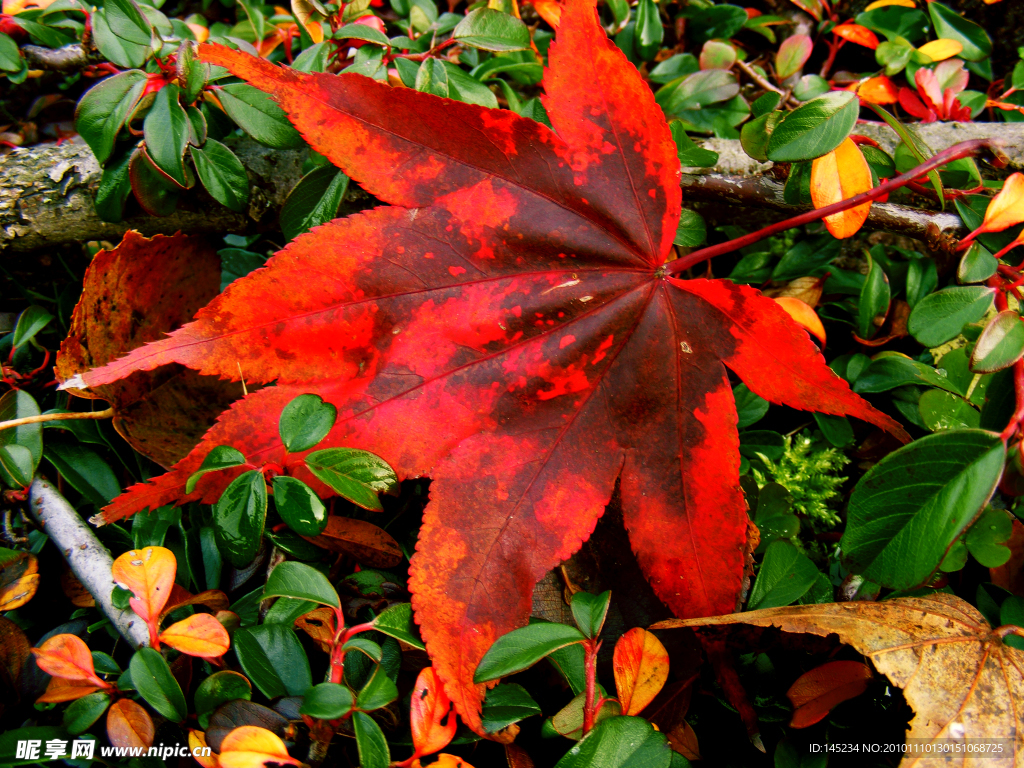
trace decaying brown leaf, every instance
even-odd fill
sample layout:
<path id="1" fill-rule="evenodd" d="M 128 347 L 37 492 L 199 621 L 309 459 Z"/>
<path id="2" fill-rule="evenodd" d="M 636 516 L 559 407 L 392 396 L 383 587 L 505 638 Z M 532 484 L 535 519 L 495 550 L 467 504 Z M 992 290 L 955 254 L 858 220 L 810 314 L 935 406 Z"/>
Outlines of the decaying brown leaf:
<path id="1" fill-rule="evenodd" d="M 1024 702 L 1024 652 L 1003 644 L 1004 636 L 1024 633 L 1019 627 L 1004 627 L 993 630 L 977 610 L 955 595 L 938 593 L 926 597 L 894 599 L 882 602 L 856 602 L 786 607 L 688 620 L 671 619 L 653 625 L 652 629 L 739 624 L 778 628 L 785 632 L 825 635 L 834 634 L 871 660 L 875 668 L 901 689 L 915 713 L 907 739 L 1006 739 L 1013 749 L 1012 763 L 1003 756 L 972 756 L 971 768 L 1004 768 L 1024 766 L 1024 730 L 1020 726 Z M 948 754 L 921 759 L 905 758 L 901 765 L 922 768 L 965 765 L 963 756 L 947 762 Z"/>
<path id="2" fill-rule="evenodd" d="M 361 520 L 334 515 L 330 515 L 326 526 L 321 534 L 315 537 L 303 537 L 308 541 L 331 552 L 347 554 L 353 557 L 363 565 L 376 568 L 385 568 L 397 566 L 403 559 L 401 548 L 390 534 L 374 524 Z"/>
<path id="3" fill-rule="evenodd" d="M 37 557 L 33 554 L 8 550 L 3 550 L 0 554 L 0 611 L 8 611 L 22 606 L 31 600 L 38 588 L 39 580 Z"/>

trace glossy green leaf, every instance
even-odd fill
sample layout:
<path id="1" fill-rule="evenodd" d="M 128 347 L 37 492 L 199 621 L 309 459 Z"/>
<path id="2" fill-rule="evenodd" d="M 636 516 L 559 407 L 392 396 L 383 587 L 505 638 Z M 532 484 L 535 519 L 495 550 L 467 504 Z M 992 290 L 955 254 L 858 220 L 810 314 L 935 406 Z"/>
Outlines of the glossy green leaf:
<path id="1" fill-rule="evenodd" d="M 574 627 L 555 623 L 539 622 L 517 629 L 501 637 L 493 644 L 479 664 L 474 677 L 474 682 L 481 683 L 507 676 L 528 668 L 553 652 L 570 644 L 582 642 L 587 637 Z"/>
<path id="2" fill-rule="evenodd" d="M 97 189 L 94 207 L 97 214 L 101 220 L 112 223 L 120 222 L 123 217 L 124 207 L 131 190 L 129 171 L 132 152 L 128 151 L 110 161 L 104 169 Z"/>
<path id="3" fill-rule="evenodd" d="M 937 389 L 931 389 L 921 395 L 918 406 L 922 421 L 928 429 L 934 432 L 950 429 L 957 429 L 978 428 L 980 423 L 980 413 L 963 398 L 950 392 Z"/>
<path id="4" fill-rule="evenodd" d="M 65 711 L 63 717 L 63 725 L 71 735 L 80 735 L 89 729 L 106 711 L 112 700 L 110 694 L 103 692 L 96 692 L 76 700 L 71 703 Z"/>
<path id="5" fill-rule="evenodd" d="M 677 246 L 686 247 L 693 247 L 703 244 L 706 240 L 706 225 L 702 216 L 695 211 L 683 208 L 673 243 Z"/>
<path id="6" fill-rule="evenodd" d="M 19 314 L 12 338 L 12 344 L 15 349 L 30 341 L 41 331 L 48 326 L 53 319 L 53 315 L 41 306 L 32 305 Z"/>
<path id="7" fill-rule="evenodd" d="M 677 155 L 683 168 L 694 167 L 713 167 L 718 161 L 718 153 L 698 146 L 689 138 L 681 121 L 676 119 L 669 121 L 670 130 L 677 148 Z"/>
<path id="8" fill-rule="evenodd" d="M 971 555 L 985 568 L 997 568 L 1007 563 L 1012 555 L 1011 550 L 1005 544 L 1011 537 L 1013 530 L 1012 516 L 1006 511 L 989 506 L 972 525 L 964 538 L 966 546 Z"/>
<path id="9" fill-rule="evenodd" d="M 58 470 L 63 478 L 88 501 L 99 507 L 106 505 L 121 492 L 121 485 L 108 464 L 97 452 L 86 446 L 60 435 L 48 435 L 43 454 Z"/>
<path id="10" fill-rule="evenodd" d="M 1006 310 L 999 313 L 989 321 L 975 345 L 970 364 L 971 370 L 980 373 L 990 373 L 1007 368 L 1012 365 L 1024 355 L 1024 324 L 1019 313 L 1013 310 Z"/>
<path id="11" fill-rule="evenodd" d="M 180 90 L 177 85 L 169 84 L 160 89 L 156 94 L 154 101 L 144 121 L 144 135 L 148 154 L 158 167 L 171 177 L 181 188 L 189 186 L 184 167 L 184 156 L 190 136 L 189 122 L 186 112 L 179 102 Z"/>
<path id="12" fill-rule="evenodd" d="M 634 41 L 638 53 L 643 60 L 652 61 L 661 47 L 664 36 L 664 30 L 659 12 L 658 5 L 652 0 L 640 0 L 637 4 L 636 26 L 634 32 Z"/>
<path id="13" fill-rule="evenodd" d="M 965 324 L 977 322 L 988 310 L 994 301 L 995 289 L 984 286 L 970 287 L 950 287 L 924 297 L 915 306 L 909 317 L 908 330 L 920 343 L 927 347 L 936 347 L 958 336 Z"/>
<path id="14" fill-rule="evenodd" d="M 413 619 L 411 603 L 397 603 L 390 606 L 383 611 L 374 619 L 373 623 L 376 630 L 391 637 L 423 650 L 425 646 L 419 634 Z"/>
<path id="15" fill-rule="evenodd" d="M 0 70 L 7 72 L 20 72 L 25 66 L 24 60 L 22 59 L 18 45 L 9 35 L 0 33 Z"/>
<path id="16" fill-rule="evenodd" d="M 153 709 L 173 722 L 180 723 L 184 721 L 188 713 L 188 709 L 184 696 L 165 659 L 158 651 L 145 647 L 137 650 L 130 661 L 129 670 L 134 688 Z"/>
<path id="17" fill-rule="evenodd" d="M 724 70 L 707 70 L 693 73 L 669 82 L 657 91 L 655 97 L 657 102 L 668 116 L 677 115 L 688 110 L 697 110 L 710 104 L 724 101 L 733 97 L 739 92 L 739 84 L 734 75 Z"/>
<path id="18" fill-rule="evenodd" d="M 784 541 L 776 541 L 767 547 L 765 554 L 747 604 L 748 610 L 785 606 L 795 602 L 811 589 L 818 577 L 819 573 L 813 562 L 802 553 L 791 543 Z"/>
<path id="19" fill-rule="evenodd" d="M 145 72 L 132 70 L 105 79 L 88 90 L 79 101 L 75 114 L 76 129 L 92 150 L 99 164 L 104 165 L 112 154 L 117 136 L 124 125 L 125 121 L 140 99 L 146 80 Z"/>
<path id="20" fill-rule="evenodd" d="M 672 751 L 665 736 L 654 729 L 650 723 L 639 717 L 616 716 L 602 720 L 557 763 L 555 768 L 669 768 L 672 760 Z"/>
<path id="21" fill-rule="evenodd" d="M 329 720 L 340 718 L 351 712 L 354 704 L 354 698 L 351 691 L 343 685 L 336 683 L 326 682 L 314 686 L 304 695 L 302 705 L 299 711 L 301 714 L 320 719 Z"/>
<path id="22" fill-rule="evenodd" d="M 998 260 L 982 245 L 978 241 L 973 241 L 960 262 L 957 272 L 957 278 L 959 282 L 964 284 L 984 282 L 994 275 L 998 268 Z"/>
<path id="23" fill-rule="evenodd" d="M 941 562 L 948 547 L 963 532 L 992 494 L 1001 474 L 1005 457 L 1005 446 L 997 434 L 978 430 L 951 430 L 924 437 L 885 457 L 860 480 L 850 497 L 847 526 L 840 545 L 852 569 L 870 580 L 894 589 L 910 589 L 924 582 Z"/>
<path id="24" fill-rule="evenodd" d="M 323 531 L 328 521 L 327 508 L 312 489 L 300 480 L 285 476 L 276 476 L 272 482 L 275 508 L 282 519 L 291 529 L 303 536 L 315 537 Z"/>
<path id="25" fill-rule="evenodd" d="M 305 146 L 305 142 L 299 133 L 288 121 L 283 110 L 267 95 L 253 86 L 243 83 L 223 85 L 217 92 L 217 98 L 227 114 L 247 133 L 261 143 L 273 148 L 281 149 Z"/>
<path id="26" fill-rule="evenodd" d="M 0 445 L 0 478 L 7 487 L 17 490 L 28 487 L 32 482 L 34 468 L 32 455 L 28 448 L 16 444 Z"/>
<path id="27" fill-rule="evenodd" d="M 238 450 L 230 446 L 217 446 L 210 451 L 204 459 L 198 470 L 189 477 L 186 484 L 186 493 L 191 494 L 200 478 L 209 472 L 240 466 L 246 464 L 245 456 Z"/>
<path id="28" fill-rule="evenodd" d="M 139 6 L 134 0 L 106 0 L 103 6 L 107 21 L 113 34 L 125 41 L 140 46 L 148 46 L 152 38 L 152 27 Z"/>
<path id="29" fill-rule="evenodd" d="M 133 151 L 129 164 L 128 172 L 132 191 L 145 212 L 153 216 L 167 216 L 175 211 L 180 194 L 181 188 L 174 180 L 158 169 L 145 150 L 145 146 L 141 144 Z"/>
<path id="30" fill-rule="evenodd" d="M 361 768 L 388 768 L 391 760 L 386 738 L 380 728 L 370 716 L 362 712 L 354 712 L 351 719 L 355 735 L 360 764 Z"/>
<path id="31" fill-rule="evenodd" d="M 818 413 L 816 412 L 812 414 L 825 439 L 833 446 L 839 448 L 845 448 L 852 444 L 855 438 L 853 428 L 849 421 L 846 417 Z"/>
<path id="32" fill-rule="evenodd" d="M 113 13 L 105 8 L 99 8 L 92 16 L 93 38 L 97 48 L 102 55 L 113 64 L 126 69 L 136 69 L 142 66 L 150 54 L 150 40 L 140 44 L 130 42 L 115 34 L 108 19 Z"/>
<path id="33" fill-rule="evenodd" d="M 356 700 L 356 706 L 362 711 L 372 711 L 386 706 L 398 697 L 398 691 L 396 685 L 391 679 L 382 665 L 378 665 L 369 679 L 358 693 Z"/>
<path id="34" fill-rule="evenodd" d="M 367 451 L 345 448 L 333 448 L 312 452 L 305 457 L 306 465 L 315 476 L 343 497 L 363 508 L 378 511 L 383 510 L 377 494 L 392 490 L 398 482 L 394 471 L 383 459 Z"/>
<path id="35" fill-rule="evenodd" d="M 280 226 L 286 238 L 290 240 L 313 228 L 336 218 L 349 186 L 349 177 L 332 165 L 324 165 L 305 175 L 289 194 L 281 210 L 280 217 Z"/>
<path id="36" fill-rule="evenodd" d="M 279 421 L 279 431 L 281 439 L 288 451 L 292 453 L 303 452 L 312 448 L 324 438 L 333 426 L 337 416 L 336 406 L 325 402 L 318 395 L 304 394 L 292 399 L 282 411 Z"/>
<path id="37" fill-rule="evenodd" d="M 313 601 L 283 597 L 276 599 L 263 618 L 264 624 L 276 623 L 291 627 L 297 619 L 309 613 L 319 607 L 318 603 Z M 288 551 L 281 547 L 282 551 Z"/>
<path id="38" fill-rule="evenodd" d="M 786 114 L 780 111 L 771 111 L 744 124 L 740 134 L 740 140 L 743 150 L 751 157 L 761 162 L 767 162 L 767 148 L 772 134 Z"/>
<path id="39" fill-rule="evenodd" d="M 794 34 L 784 40 L 780 46 L 775 56 L 776 75 L 780 80 L 784 80 L 800 71 L 809 58 L 813 50 L 813 42 L 809 36 L 802 34 Z"/>
<path id="40" fill-rule="evenodd" d="M 941 39 L 951 39 L 960 42 L 964 47 L 958 56 L 969 61 L 983 61 L 992 55 L 992 42 L 985 29 L 976 23 L 960 15 L 946 6 L 938 2 L 929 2 L 927 5 L 936 36 Z"/>
<path id="41" fill-rule="evenodd" d="M 887 314 L 890 300 L 890 291 L 888 277 L 880 264 L 868 254 L 869 270 L 867 277 L 861 290 L 858 306 L 858 335 L 864 339 L 870 339 L 877 333 L 878 327 L 874 324 L 875 317 Z"/>
<path id="42" fill-rule="evenodd" d="M 27 448 L 32 455 L 32 473 L 43 456 L 42 423 L 33 423 L 0 431 L 0 447 L 14 444 Z M 11 389 L 0 396 L 0 422 L 37 416 L 41 414 L 38 404 L 29 392 L 19 389 Z"/>
<path id="43" fill-rule="evenodd" d="M 382 661 L 383 653 L 381 646 L 366 637 L 357 635 L 346 641 L 343 646 L 343 650 L 347 653 L 349 651 L 358 651 L 362 653 L 375 663 L 379 663 Z"/>
<path id="44" fill-rule="evenodd" d="M 936 289 L 938 282 L 938 273 L 934 261 L 927 258 L 917 258 L 911 260 L 908 265 L 906 280 L 906 298 L 909 306 L 913 309 L 920 300 Z"/>
<path id="45" fill-rule="evenodd" d="M 275 567 L 268 578 L 264 593 L 264 598 L 283 596 L 312 601 L 335 608 L 340 608 L 340 602 L 337 592 L 325 575 L 317 569 L 297 561 L 284 561 Z"/>
<path id="46" fill-rule="evenodd" d="M 738 420 L 737 428 L 743 429 L 752 425 L 764 417 L 770 406 L 769 402 L 752 392 L 746 385 L 742 383 L 733 388 L 733 394 L 736 405 Z"/>
<path id="47" fill-rule="evenodd" d="M 865 368 L 856 379 L 852 389 L 859 394 L 882 392 L 910 384 L 924 384 L 941 388 L 959 395 L 965 394 L 957 386 L 946 377 L 939 375 L 935 369 L 923 363 L 911 359 L 898 353 L 882 353 Z"/>
<path id="48" fill-rule="evenodd" d="M 683 14 L 687 19 L 687 37 L 699 46 L 709 39 L 728 39 L 734 36 L 747 22 L 748 16 L 744 8 L 736 5 L 724 4 L 703 7 L 693 4 L 684 8 Z"/>
<path id="49" fill-rule="evenodd" d="M 244 212 L 249 199 L 249 181 L 244 167 L 236 155 L 226 146 L 212 139 L 208 139 L 201 147 L 190 146 L 191 156 L 195 164 L 197 173 L 203 185 L 213 198 L 229 209 L 238 212 Z"/>
<path id="50" fill-rule="evenodd" d="M 264 624 L 237 630 L 233 636 L 233 647 L 244 672 L 256 687 L 269 699 L 285 696 L 301 696 L 312 686 L 309 662 L 295 632 L 291 627 L 280 624 Z"/>
<path id="51" fill-rule="evenodd" d="M 859 112 L 859 102 L 855 94 L 845 91 L 834 91 L 804 104 L 787 114 L 773 131 L 768 143 L 767 158 L 775 162 L 789 162 L 812 159 L 832 151 L 848 137 L 856 122 Z"/>
<path id="52" fill-rule="evenodd" d="M 249 471 L 240 475 L 226 488 L 213 508 L 213 520 L 218 546 L 227 560 L 237 568 L 245 567 L 252 561 L 258 552 L 263 534 L 268 502 L 265 480 L 259 471 Z"/>
<path id="53" fill-rule="evenodd" d="M 352 23 L 354 24 L 347 24 L 334 33 L 333 38 L 337 40 L 356 39 L 384 46 L 390 46 L 389 38 L 380 31 L 370 26 Z"/>
<path id="54" fill-rule="evenodd" d="M 490 51 L 513 51 L 530 49 L 530 31 L 521 20 L 507 13 L 488 7 L 480 7 L 469 12 L 453 30 L 452 37 L 463 44 Z"/>
<path id="55" fill-rule="evenodd" d="M 910 43 L 914 43 L 925 36 L 929 28 L 928 18 L 920 9 L 891 5 L 858 14 L 855 19 L 856 23 L 882 35 L 891 41 L 897 38 L 901 38 Z"/>
<path id="56" fill-rule="evenodd" d="M 246 677 L 239 673 L 231 670 L 220 670 L 205 678 L 199 685 L 195 694 L 195 711 L 198 717 L 200 726 L 205 730 L 208 726 L 210 716 L 215 709 L 225 702 L 236 700 L 251 700 L 252 686 Z"/>
<path id="57" fill-rule="evenodd" d="M 610 604 L 611 592 L 607 590 L 597 596 L 583 591 L 573 594 L 571 602 L 571 609 L 577 626 L 583 634 L 592 639 L 599 637 L 605 621 Z"/>
<path id="58" fill-rule="evenodd" d="M 521 685 L 506 683 L 497 686 L 487 691 L 486 697 L 483 705 L 482 722 L 485 732 L 494 733 L 512 724 L 534 715 L 543 713 L 540 707 Z"/>

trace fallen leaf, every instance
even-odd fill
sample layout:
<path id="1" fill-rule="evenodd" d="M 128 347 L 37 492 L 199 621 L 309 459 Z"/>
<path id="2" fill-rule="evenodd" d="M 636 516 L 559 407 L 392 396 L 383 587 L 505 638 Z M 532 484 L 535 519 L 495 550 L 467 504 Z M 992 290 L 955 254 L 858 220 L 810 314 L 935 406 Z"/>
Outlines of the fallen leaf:
<path id="1" fill-rule="evenodd" d="M 176 572 L 176 559 L 171 551 L 163 547 L 147 547 L 139 550 L 131 550 L 121 555 L 114 561 L 111 572 L 114 582 L 133 593 L 133 597 L 129 599 L 129 604 L 133 611 L 151 627 L 151 635 L 155 635 L 155 629 L 163 608 L 170 596 Z"/>
<path id="2" fill-rule="evenodd" d="M 783 297 L 789 297 L 798 299 L 812 308 L 816 307 L 821 298 L 826 277 L 802 277 L 793 280 L 782 286 L 765 290 L 764 295 L 776 299 Z"/>
<path id="3" fill-rule="evenodd" d="M 534 764 L 531 758 L 524 748 L 516 744 L 505 744 L 506 760 L 508 764 L 508 768 L 534 768 Z"/>
<path id="4" fill-rule="evenodd" d="M 613 670 L 620 706 L 624 715 L 636 715 L 654 700 L 667 681 L 669 672 L 669 657 L 666 649 L 656 636 L 642 628 L 629 629 L 617 642 L 613 654 Z"/>
<path id="5" fill-rule="evenodd" d="M 204 239 L 180 234 L 147 238 L 129 229 L 118 248 L 97 252 L 85 273 L 82 296 L 72 314 L 70 330 L 57 355 L 55 371 L 61 382 L 115 359 L 143 343 L 158 339 L 190 320 L 200 308 L 220 292 L 220 256 Z M 114 427 L 136 450 L 167 468 L 186 455 L 198 442 L 220 413 L 243 394 L 241 385 L 200 374 L 178 365 L 151 373 L 139 372 L 119 382 L 96 388 L 70 390 L 79 397 L 106 399 L 114 409 Z"/>
<path id="6" fill-rule="evenodd" d="M 105 688 L 89 682 L 80 680 L 69 680 L 54 676 L 50 681 L 44 693 L 36 699 L 36 703 L 61 703 L 76 700 Z"/>
<path id="7" fill-rule="evenodd" d="M 85 587 L 70 568 L 65 567 L 61 576 L 61 584 L 62 590 L 74 606 L 81 608 L 95 607 L 95 599 Z"/>
<path id="8" fill-rule="evenodd" d="M 37 665 L 42 671 L 56 678 L 62 678 L 69 681 L 83 682 L 100 687 L 108 687 L 107 683 L 98 677 L 95 671 L 91 652 L 84 642 L 78 636 L 70 634 L 60 634 L 46 640 L 39 648 L 32 648 L 31 652 L 35 656 Z"/>
<path id="9" fill-rule="evenodd" d="M 431 666 L 420 671 L 415 684 L 410 702 L 410 721 L 415 756 L 420 757 L 432 754 L 447 746 L 454 736 L 457 726 L 457 719 L 450 700 L 445 693 L 442 684 Z"/>
<path id="10" fill-rule="evenodd" d="M 151 717 L 145 709 L 133 700 L 126 698 L 122 698 L 113 703 L 107 711 L 106 728 L 107 735 L 111 745 L 115 747 L 147 749 L 153 745 L 155 730 Z"/>
<path id="11" fill-rule="evenodd" d="M 223 740 L 220 746 L 218 761 L 221 768 L 253 768 L 264 765 L 268 762 L 301 766 L 302 762 L 290 756 L 284 743 L 277 735 L 261 727 L 247 725 L 232 730 Z"/>
<path id="12" fill-rule="evenodd" d="M 867 79 L 856 88 L 857 96 L 869 103 L 883 105 L 896 103 L 899 99 L 899 91 L 895 84 L 887 77 L 883 75 Z"/>
<path id="13" fill-rule="evenodd" d="M 669 744 L 673 750 L 689 760 L 694 761 L 701 760 L 698 740 L 693 728 L 685 721 L 679 725 L 667 734 Z"/>
<path id="14" fill-rule="evenodd" d="M 672 619 L 657 623 L 651 628 L 745 624 L 764 627 L 773 626 L 785 632 L 825 636 L 836 633 L 841 641 L 868 657 L 874 666 L 903 692 L 915 714 L 906 738 L 928 741 L 947 738 L 1008 739 L 1013 746 L 1014 766 L 1019 766 L 1024 758 L 1024 730 L 1019 727 L 1019 714 L 1024 708 L 1024 653 L 1003 643 L 1004 635 L 1023 632 L 1017 628 L 993 630 L 974 607 L 954 595 L 937 592 L 924 598 L 897 598 L 881 602 L 852 602 L 775 608 L 701 619 Z M 971 765 L 996 767 L 1006 764 L 1003 758 L 990 760 L 978 759 Z M 905 768 L 924 765 L 907 757 L 901 764 Z"/>
<path id="15" fill-rule="evenodd" d="M 105 509 L 97 520 L 107 523 L 149 506 L 218 497 L 224 480 L 210 474 L 188 495 L 183 484 L 214 445 L 233 444 L 256 466 L 274 460 L 305 481 L 302 454 L 287 458 L 276 429 L 281 410 L 296 395 L 313 391 L 338 409 L 338 422 L 319 448 L 347 446 L 376 452 L 403 477 L 430 476 L 433 480 L 410 576 L 413 607 L 435 669 L 465 723 L 480 733 L 484 688 L 471 682 L 478 663 L 497 636 L 528 622 L 533 584 L 582 545 L 619 483 L 630 542 L 657 594 L 680 616 L 731 610 L 741 589 L 748 517 L 738 483 L 738 439 L 728 366 L 757 394 L 773 402 L 865 419 L 906 438 L 902 427 L 855 395 L 826 365 L 807 335 L 778 305 L 751 288 L 722 280 L 681 280 L 667 273 L 681 208 L 677 146 L 648 85 L 601 28 L 593 0 L 565 1 L 544 81 L 544 106 L 556 131 L 506 110 L 491 110 L 381 83 L 356 74 L 303 74 L 217 45 L 203 45 L 199 55 L 271 94 L 312 145 L 373 195 L 391 204 L 329 223 L 303 235 L 200 312 L 195 322 L 82 377 L 89 387 L 174 361 L 220 377 L 238 378 L 238 363 L 259 382 L 278 382 L 231 407 L 192 454 L 161 479 L 137 487 Z"/>
<path id="16" fill-rule="evenodd" d="M 195 614 L 170 626 L 160 634 L 160 641 L 185 654 L 207 659 L 219 657 L 226 653 L 230 645 L 230 639 L 226 629 L 211 614 Z"/>
<path id="17" fill-rule="evenodd" d="M 795 709 L 789 727 L 798 728 L 809 727 L 822 719 L 838 704 L 861 695 L 867 688 L 873 676 L 872 670 L 865 664 L 855 661 L 833 661 L 822 665 L 800 676 L 787 691 L 787 696 Z"/>
<path id="18" fill-rule="evenodd" d="M 16 702 L 18 698 L 18 683 L 22 669 L 26 661 L 31 657 L 30 644 L 22 629 L 7 617 L 0 617 L 0 692 L 4 692 L 7 702 Z"/>
<path id="19" fill-rule="evenodd" d="M 390 534 L 374 524 L 360 520 L 331 514 L 323 531 L 316 537 L 304 537 L 307 541 L 332 552 L 350 555 L 362 565 L 375 568 L 388 568 L 400 564 L 404 558 L 401 548 Z"/>
<path id="20" fill-rule="evenodd" d="M 303 631 L 312 638 L 319 648 L 330 655 L 333 647 L 335 630 L 335 615 L 333 609 L 327 606 L 321 606 L 295 620 L 295 627 Z"/>
<path id="21" fill-rule="evenodd" d="M 824 344 L 826 343 L 826 332 L 820 319 L 814 309 L 805 302 L 798 298 L 786 296 L 775 298 L 775 300 L 791 318 L 802 326 L 810 333 L 816 337 Z"/>
<path id="22" fill-rule="evenodd" d="M 822 208 L 871 189 L 872 181 L 870 168 L 860 149 L 850 138 L 846 138 L 836 149 L 812 161 L 810 184 L 810 195 L 815 208 Z M 854 208 L 825 217 L 824 221 L 829 232 L 838 239 L 849 238 L 859 230 L 868 217 L 872 203 L 869 201 Z"/>
<path id="23" fill-rule="evenodd" d="M 225 593 L 220 590 L 209 590 L 193 595 L 177 584 L 172 584 L 171 593 L 166 604 L 160 612 L 161 619 L 179 608 L 194 605 L 203 605 L 215 613 L 226 610 L 230 606 L 230 601 Z"/>

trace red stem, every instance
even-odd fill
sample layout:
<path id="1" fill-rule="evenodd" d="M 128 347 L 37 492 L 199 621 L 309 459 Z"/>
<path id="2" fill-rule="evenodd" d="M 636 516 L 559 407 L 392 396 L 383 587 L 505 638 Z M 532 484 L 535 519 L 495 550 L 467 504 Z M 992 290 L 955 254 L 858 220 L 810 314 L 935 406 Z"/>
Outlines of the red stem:
<path id="1" fill-rule="evenodd" d="M 589 638 L 583 644 L 585 655 L 585 697 L 583 717 L 583 734 L 585 735 L 594 727 L 597 709 L 595 705 L 596 691 L 596 669 L 597 653 L 601 643 Z"/>
<path id="2" fill-rule="evenodd" d="M 1009 423 L 1002 433 L 1001 437 L 1005 444 L 1019 427 L 1024 418 L 1024 358 L 1017 361 L 1014 365 L 1014 382 L 1016 397 L 1017 407 L 1015 412 Z"/>
<path id="3" fill-rule="evenodd" d="M 961 158 L 978 155 L 985 151 L 998 147 L 1000 143 L 990 139 L 978 139 L 960 143 L 938 153 L 919 166 L 868 191 L 823 208 L 812 210 L 730 241 L 701 249 L 664 265 L 664 272 L 669 275 L 676 275 L 703 261 L 747 246 L 794 227 L 820 220 L 828 216 L 845 211 L 883 196 L 895 190 L 941 166 Z"/>

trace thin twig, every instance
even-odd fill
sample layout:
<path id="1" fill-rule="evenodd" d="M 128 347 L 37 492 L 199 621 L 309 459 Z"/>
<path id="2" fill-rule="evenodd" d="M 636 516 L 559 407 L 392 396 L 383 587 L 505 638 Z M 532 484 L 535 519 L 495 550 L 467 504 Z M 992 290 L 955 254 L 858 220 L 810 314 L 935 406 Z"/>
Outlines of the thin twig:
<path id="1" fill-rule="evenodd" d="M 801 103 L 792 97 L 790 93 L 779 88 L 771 83 L 759 74 L 748 64 L 741 60 L 737 59 L 736 64 L 753 82 L 763 89 L 779 94 L 783 103 L 790 102 L 795 106 Z"/>
<path id="2" fill-rule="evenodd" d="M 1000 147 L 1002 143 L 989 139 L 979 139 L 960 143 L 935 155 L 919 166 L 868 191 L 831 205 L 804 213 L 761 229 L 742 237 L 702 249 L 666 264 L 664 268 L 666 274 L 675 275 L 685 271 L 695 265 L 716 256 L 734 251 L 789 229 L 819 220 L 831 215 L 842 212 L 879 198 L 940 167 L 955 160 L 980 154 Z"/>
<path id="3" fill-rule="evenodd" d="M 148 630 L 145 622 L 129 609 L 122 610 L 113 606 L 112 595 L 115 585 L 111 572 L 113 561 L 111 555 L 96 537 L 79 514 L 61 494 L 43 478 L 36 477 L 29 490 L 31 513 L 40 526 L 57 546 L 75 575 L 96 601 L 97 605 L 123 637 L 135 648 L 148 645 Z"/>
<path id="4" fill-rule="evenodd" d="M 0 422 L 0 431 L 25 425 L 52 421 L 90 419 L 96 420 L 114 417 L 114 409 L 111 407 L 101 411 L 60 413 L 44 414 Z"/>

